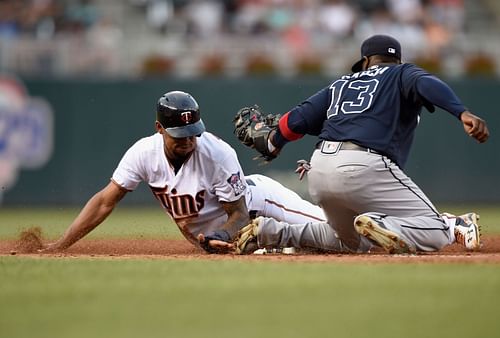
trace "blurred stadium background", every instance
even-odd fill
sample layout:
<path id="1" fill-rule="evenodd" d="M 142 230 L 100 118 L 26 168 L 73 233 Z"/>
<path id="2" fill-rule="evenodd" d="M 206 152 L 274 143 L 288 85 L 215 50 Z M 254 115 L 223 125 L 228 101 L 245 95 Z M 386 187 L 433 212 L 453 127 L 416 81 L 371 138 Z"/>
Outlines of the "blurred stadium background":
<path id="1" fill-rule="evenodd" d="M 31 76 L 117 76 L 172 75 L 191 77 L 209 74 L 221 74 L 235 76 L 265 72 L 286 76 L 320 71 L 325 74 L 343 73 L 353 57 L 358 55 L 360 42 L 369 35 L 380 32 L 393 35 L 403 43 L 405 60 L 421 64 L 451 76 L 486 74 L 499 74 L 500 46 L 498 35 L 500 6 L 497 0 L 361 0 L 353 1 L 329 0 L 100 0 L 1 0 L 0 8 L 0 69 Z"/>
<path id="2" fill-rule="evenodd" d="M 152 133 L 156 99 L 165 91 L 177 89 L 190 91 L 201 105 L 203 117 L 209 129 L 235 147 L 246 172 L 263 172 L 278 179 L 307 197 L 307 185 L 297 180 L 293 173 L 296 159 L 309 157 L 314 139 L 310 138 L 285 148 L 283 156 L 267 167 L 259 167 L 252 159 L 253 153 L 239 145 L 232 134 L 231 118 L 240 106 L 258 103 L 268 112 L 283 112 L 348 70 L 353 61 L 359 57 L 359 45 L 367 36 L 377 33 L 391 34 L 402 42 L 404 61 L 415 63 L 446 79 L 468 106 L 489 122 L 492 137 L 487 144 L 479 146 L 464 135 L 459 124 L 446 114 L 425 114 L 407 171 L 433 200 L 445 202 L 476 202 L 499 203 L 500 197 L 498 187 L 500 168 L 496 132 L 500 123 L 494 98 L 500 91 L 500 2 L 495 0 L 289 0 L 0 0 L 0 192 L 2 205 L 80 204 L 106 183 L 124 151 L 138 138 Z M 155 203 L 144 187 L 124 203 Z"/>

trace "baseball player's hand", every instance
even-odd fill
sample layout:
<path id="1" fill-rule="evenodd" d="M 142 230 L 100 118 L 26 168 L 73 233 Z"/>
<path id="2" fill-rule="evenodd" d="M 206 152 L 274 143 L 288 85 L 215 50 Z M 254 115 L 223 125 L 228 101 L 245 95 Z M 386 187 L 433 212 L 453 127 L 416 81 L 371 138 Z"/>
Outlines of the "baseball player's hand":
<path id="1" fill-rule="evenodd" d="M 297 167 L 295 171 L 299 176 L 299 180 L 302 180 L 303 178 L 308 172 L 311 168 L 311 166 L 309 162 L 306 160 L 302 159 L 297 161 Z"/>
<path id="2" fill-rule="evenodd" d="M 36 251 L 39 253 L 54 253 L 59 252 L 62 250 L 58 244 L 57 242 L 53 243 L 50 243 L 46 245 L 42 248 Z"/>
<path id="3" fill-rule="evenodd" d="M 489 131 L 485 121 L 477 116 L 468 111 L 464 111 L 461 115 L 460 118 L 463 124 L 464 129 L 466 133 L 470 136 L 474 138 L 479 142 L 482 143 L 486 142 L 489 136 Z"/>
<path id="4" fill-rule="evenodd" d="M 234 246 L 231 242 L 231 238 L 228 232 L 224 230 L 217 230 L 211 232 L 207 234 L 199 234 L 197 237 L 198 241 L 204 250 L 210 253 L 226 253 L 230 252 L 234 250 Z"/>

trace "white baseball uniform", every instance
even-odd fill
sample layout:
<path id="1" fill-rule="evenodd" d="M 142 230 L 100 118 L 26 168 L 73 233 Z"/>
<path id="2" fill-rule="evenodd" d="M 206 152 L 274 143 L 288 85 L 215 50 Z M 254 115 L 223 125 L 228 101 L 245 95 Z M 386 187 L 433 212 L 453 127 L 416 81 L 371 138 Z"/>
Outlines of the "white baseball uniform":
<path id="1" fill-rule="evenodd" d="M 227 219 L 227 215 L 220 202 L 233 202 L 244 196 L 249 211 L 253 211 L 259 216 L 273 217 L 280 221 L 291 223 L 301 223 L 322 221 L 326 219 L 321 208 L 312 204 L 274 180 L 261 175 L 249 175 L 246 180 L 235 151 L 225 142 L 207 131 L 197 138 L 196 148 L 177 173 L 169 163 L 164 152 L 164 142 L 161 134 L 157 133 L 139 140 L 126 152 L 112 176 L 112 180 L 129 191 L 133 191 L 141 181 L 146 182 L 163 208 L 172 218 L 186 238 L 198 246 L 196 236 L 200 233 L 206 233 L 220 228 Z"/>

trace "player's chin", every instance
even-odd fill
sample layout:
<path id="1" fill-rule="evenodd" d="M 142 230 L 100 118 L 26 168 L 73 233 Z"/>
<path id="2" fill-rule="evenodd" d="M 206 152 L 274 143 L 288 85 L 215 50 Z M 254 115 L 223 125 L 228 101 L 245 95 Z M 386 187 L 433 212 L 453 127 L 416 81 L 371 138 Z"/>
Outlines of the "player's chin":
<path id="1" fill-rule="evenodd" d="M 195 147 L 193 146 L 187 145 L 183 145 L 185 146 L 179 146 L 175 148 L 175 153 L 180 157 L 185 157 L 187 156 L 194 151 Z"/>

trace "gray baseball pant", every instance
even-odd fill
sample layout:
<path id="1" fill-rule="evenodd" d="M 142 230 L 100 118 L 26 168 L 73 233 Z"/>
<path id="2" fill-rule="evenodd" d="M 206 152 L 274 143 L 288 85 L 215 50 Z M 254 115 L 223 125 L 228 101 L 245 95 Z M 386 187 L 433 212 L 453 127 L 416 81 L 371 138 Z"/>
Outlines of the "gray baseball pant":
<path id="1" fill-rule="evenodd" d="M 333 153 L 325 153 L 320 149 L 316 149 L 313 154 L 311 160 L 311 169 L 308 174 L 309 192 L 313 201 L 322 207 L 330 224 L 336 232 L 343 243 L 353 251 L 363 250 L 360 244 L 360 235 L 354 230 L 353 221 L 355 217 L 363 213 L 375 213 L 382 216 L 383 224 L 386 228 L 398 234 L 411 245 L 419 251 L 436 251 L 447 245 L 452 243 L 455 239 L 452 228 L 446 224 L 435 207 L 421 190 L 395 163 L 385 156 L 368 151 L 352 150 L 340 150 Z"/>

